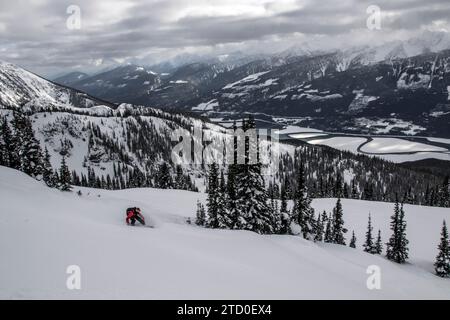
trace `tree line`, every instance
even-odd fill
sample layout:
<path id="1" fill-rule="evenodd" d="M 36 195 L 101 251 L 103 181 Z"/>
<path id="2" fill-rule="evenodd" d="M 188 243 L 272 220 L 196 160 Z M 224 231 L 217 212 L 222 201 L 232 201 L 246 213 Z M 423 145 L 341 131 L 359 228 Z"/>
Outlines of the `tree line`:
<path id="1" fill-rule="evenodd" d="M 114 139 L 108 137 L 102 133 L 98 125 L 90 123 L 83 129 L 88 131 L 89 135 L 88 148 L 88 154 L 83 163 L 87 173 L 70 170 L 67 161 L 73 146 L 70 140 L 66 139 L 60 141 L 59 153 L 61 157 L 60 167 L 54 170 L 51 163 L 51 156 L 49 151 L 46 147 L 43 151 L 34 133 L 30 117 L 19 111 L 13 111 L 12 120 L 8 121 L 6 117 L 0 118 L 0 165 L 19 170 L 34 178 L 44 181 L 47 186 L 65 191 L 71 190 L 73 186 L 79 186 L 114 190 L 119 189 L 147 187 L 155 187 L 165 189 L 178 189 L 194 191 L 198 191 L 190 175 L 179 165 L 173 167 L 167 164 L 171 162 L 155 158 L 153 162 L 147 162 L 143 169 L 132 163 L 124 148 Z M 147 136 L 146 144 L 159 148 L 163 142 L 156 143 L 155 128 L 146 126 L 140 131 L 135 128 L 126 131 L 129 136 L 127 140 L 131 149 L 137 151 L 137 144 L 145 145 L 142 139 Z M 97 174 L 90 164 L 100 162 L 102 157 L 107 157 L 108 161 L 112 161 L 112 174 Z M 154 149 L 147 149 L 147 153 L 156 153 Z M 139 131 L 136 136 L 131 133 Z M 54 130 L 52 127 L 47 130 Z"/>
<path id="2" fill-rule="evenodd" d="M 306 240 L 344 245 L 348 244 L 346 238 L 347 230 L 344 223 L 344 213 L 340 196 L 336 203 L 332 211 L 316 215 L 311 205 L 312 198 L 306 182 L 305 164 L 301 161 L 297 170 L 295 188 L 290 193 L 293 205 L 291 210 L 288 209 L 287 187 L 282 187 L 278 199 L 275 195 L 274 186 L 266 187 L 260 164 L 249 164 L 247 151 L 258 146 L 250 146 L 250 141 L 245 142 L 245 164 L 232 164 L 220 170 L 216 162 L 210 165 L 208 171 L 207 199 L 206 206 L 198 201 L 195 223 L 200 226 L 215 229 L 246 230 L 262 234 L 288 234 L 301 236 Z M 391 218 L 390 226 L 392 234 L 386 245 L 386 258 L 400 264 L 405 263 L 408 258 L 408 242 L 406 231 L 405 209 L 396 196 L 393 214 Z M 436 260 L 436 273 L 441 276 L 450 276 L 450 261 L 448 235 L 443 229 L 443 239 L 439 247 L 439 254 Z M 363 246 L 364 251 L 373 254 L 383 254 L 383 242 L 380 229 L 375 238 L 373 234 L 372 220 L 369 214 L 366 236 Z M 357 239 L 353 230 L 349 244 L 351 248 L 356 248 Z M 245 130 L 255 127 L 251 119 L 243 123 Z"/>

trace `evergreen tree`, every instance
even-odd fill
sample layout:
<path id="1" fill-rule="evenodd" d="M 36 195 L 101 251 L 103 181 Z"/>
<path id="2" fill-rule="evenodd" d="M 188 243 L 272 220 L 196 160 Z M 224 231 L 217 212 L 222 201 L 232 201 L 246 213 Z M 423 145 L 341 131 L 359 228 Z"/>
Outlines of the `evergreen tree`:
<path id="1" fill-rule="evenodd" d="M 19 152 L 20 142 L 16 136 L 11 130 L 6 117 L 5 117 L 3 121 L 2 131 L 2 135 L 4 147 L 4 155 L 3 157 L 4 165 L 18 170 L 21 168 L 21 164 Z"/>
<path id="2" fill-rule="evenodd" d="M 306 186 L 304 168 L 303 162 L 301 161 L 299 171 L 297 177 L 297 188 L 295 193 L 293 213 L 293 220 L 297 222 L 301 229 L 304 238 L 312 240 L 313 236 L 314 212 L 311 206 L 311 200 L 308 194 Z"/>
<path id="3" fill-rule="evenodd" d="M 333 196 L 337 198 L 339 198 L 343 197 L 343 186 L 342 177 L 340 173 L 338 172 L 336 175 L 336 180 L 333 192 Z"/>
<path id="4" fill-rule="evenodd" d="M 334 242 L 333 235 L 332 225 L 332 221 L 331 217 L 329 218 L 327 218 L 325 233 L 324 237 L 324 241 L 327 243 L 332 243 Z"/>
<path id="5" fill-rule="evenodd" d="M 158 172 L 155 183 L 156 183 L 156 187 L 162 189 L 172 189 L 173 187 L 173 182 L 171 174 L 169 165 L 165 162 L 162 162 L 159 167 Z"/>
<path id="6" fill-rule="evenodd" d="M 287 206 L 286 192 L 286 188 L 283 187 L 281 190 L 281 194 L 280 195 L 281 199 L 280 210 L 280 220 L 281 218 L 280 224 L 280 228 L 279 233 L 282 234 L 286 234 L 290 233 L 290 226 L 291 220 L 289 212 Z"/>
<path id="7" fill-rule="evenodd" d="M 217 197 L 217 227 L 224 229 L 233 229 L 233 223 L 227 210 L 227 198 L 226 183 L 223 171 L 221 171 L 221 175 L 217 192 L 218 192 Z"/>
<path id="8" fill-rule="evenodd" d="M 200 201 L 197 201 L 197 206 L 196 219 L 195 223 L 200 226 L 205 226 L 206 222 L 206 214 L 205 209 L 203 205 Z"/>
<path id="9" fill-rule="evenodd" d="M 375 244 L 375 248 L 374 253 L 377 254 L 382 254 L 383 248 L 383 246 L 381 236 L 381 230 L 378 230 L 378 234 L 377 239 Z"/>
<path id="10" fill-rule="evenodd" d="M 404 263 L 408 258 L 408 241 L 406 238 L 406 223 L 404 220 L 404 214 L 403 205 L 400 206 L 398 199 L 395 204 L 393 217 L 392 215 L 391 220 L 391 229 L 393 233 L 387 244 L 386 255 L 389 260 L 399 263 Z"/>
<path id="11" fill-rule="evenodd" d="M 43 160 L 42 164 L 43 176 L 43 180 L 46 184 L 48 186 L 52 188 L 56 188 L 58 184 L 58 180 L 56 179 L 55 178 L 53 169 L 51 165 L 50 159 L 50 155 L 47 148 L 45 148 Z"/>
<path id="12" fill-rule="evenodd" d="M 439 205 L 442 207 L 450 207 L 450 192 L 449 188 L 450 188 L 449 180 L 449 176 L 444 177 L 444 181 L 439 191 Z"/>
<path id="13" fill-rule="evenodd" d="M 10 166 L 11 148 L 11 144 L 12 134 L 7 121 L 6 117 L 1 119 L 0 120 L 0 165 L 6 166 L 8 167 Z"/>
<path id="14" fill-rule="evenodd" d="M 265 188 L 264 180 L 260 172 L 260 165 L 242 165 L 244 166 L 237 176 L 237 192 L 236 209 L 240 214 L 237 225 L 239 229 L 250 230 L 258 233 L 265 234 L 273 233 L 273 219 L 270 215 L 270 209 L 267 202 L 268 198 Z"/>
<path id="15" fill-rule="evenodd" d="M 324 233 L 324 227 L 323 222 L 319 213 L 315 226 L 315 234 L 314 241 L 318 242 L 322 242 L 323 241 Z"/>
<path id="16" fill-rule="evenodd" d="M 358 189 L 356 188 L 355 179 L 352 179 L 352 196 L 351 194 L 352 199 L 359 199 Z"/>
<path id="17" fill-rule="evenodd" d="M 219 228 L 218 214 L 219 208 L 219 190 L 218 171 L 218 167 L 216 163 L 210 165 L 208 176 L 208 187 L 207 204 L 208 218 L 207 223 L 210 228 Z"/>
<path id="18" fill-rule="evenodd" d="M 353 230 L 351 240 L 349 246 L 350 247 L 352 248 L 356 248 L 356 237 L 354 232 Z"/>
<path id="19" fill-rule="evenodd" d="M 66 163 L 65 157 L 62 157 L 61 165 L 59 173 L 59 186 L 58 186 L 61 191 L 69 191 L 72 189 L 71 184 L 71 176 L 70 171 Z"/>
<path id="20" fill-rule="evenodd" d="M 236 165 L 236 211 L 239 215 L 235 228 L 239 229 L 250 230 L 262 234 L 269 234 L 274 233 L 273 224 L 273 220 L 268 203 L 268 196 L 265 187 L 264 179 L 261 173 L 261 165 L 259 162 L 258 137 L 255 139 L 245 139 L 244 157 L 245 163 Z M 253 117 L 244 122 L 243 128 L 246 132 L 250 129 L 257 129 Z"/>
<path id="21" fill-rule="evenodd" d="M 227 189 L 226 187 L 227 195 L 226 197 L 227 201 L 226 205 L 227 207 L 227 211 L 230 217 L 231 224 L 230 225 L 230 229 L 237 228 L 240 213 L 238 211 L 236 205 L 236 173 L 237 169 L 235 164 L 231 164 L 228 166 L 228 170 Z"/>
<path id="22" fill-rule="evenodd" d="M 441 277 L 450 277 L 450 245 L 449 241 L 448 232 L 445 220 L 444 220 L 441 233 L 441 238 L 440 243 L 438 247 L 439 252 L 436 258 L 434 265 L 436 274 Z"/>
<path id="23" fill-rule="evenodd" d="M 280 211 L 279 205 L 277 200 L 272 200 L 271 203 L 271 212 L 273 219 L 273 232 L 277 234 L 284 234 L 284 225 L 283 216 Z"/>
<path id="24" fill-rule="evenodd" d="M 333 243 L 343 245 L 345 245 L 345 239 L 344 235 L 347 231 L 348 230 L 344 228 L 343 211 L 340 197 L 338 199 L 335 207 L 333 210 L 333 214 L 332 233 Z"/>
<path id="25" fill-rule="evenodd" d="M 367 232 L 366 230 L 366 235 L 365 242 L 363 245 L 364 251 L 369 253 L 374 254 L 375 252 L 375 245 L 374 245 L 372 233 L 373 229 L 371 221 L 371 216 L 369 213 Z"/>
<path id="26" fill-rule="evenodd" d="M 180 166 L 182 165 L 178 165 L 177 164 L 176 169 L 175 188 L 181 190 L 186 190 L 187 188 L 186 183 L 185 185 L 185 180 L 182 167 Z"/>
<path id="27" fill-rule="evenodd" d="M 136 166 L 134 166 L 132 172 L 132 177 L 131 186 L 137 188 L 145 187 L 146 185 L 146 178 L 143 172 Z M 170 176 L 170 171 L 165 171 L 164 173 L 164 177 L 161 181 L 161 185 L 162 189 L 166 189 L 173 188 L 173 184 L 171 174 Z M 103 189 L 106 184 L 106 182 L 103 176 L 102 175 L 101 183 Z M 169 172 L 168 174 L 167 176 L 167 172 Z"/>
<path id="28" fill-rule="evenodd" d="M 3 119 L 0 118 L 0 166 L 7 166 L 6 163 L 6 148 L 5 144 L 3 140 L 3 128 L 4 124 Z"/>
<path id="29" fill-rule="evenodd" d="M 20 124 L 20 126 L 16 127 L 16 130 L 22 130 L 21 135 L 20 155 L 21 157 L 21 170 L 25 173 L 33 177 L 40 177 L 42 173 L 42 153 L 40 145 L 34 135 L 31 122 L 29 118 L 22 114 L 19 114 L 19 118 L 16 122 L 15 121 L 16 125 Z"/>

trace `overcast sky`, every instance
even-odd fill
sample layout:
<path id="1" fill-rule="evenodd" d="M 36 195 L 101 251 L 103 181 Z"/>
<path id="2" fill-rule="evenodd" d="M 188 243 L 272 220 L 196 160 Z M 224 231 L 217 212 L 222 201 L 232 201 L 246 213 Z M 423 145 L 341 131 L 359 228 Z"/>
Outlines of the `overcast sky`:
<path id="1" fill-rule="evenodd" d="M 383 0 L 377 1 L 355 0 L 143 0 L 80 0 L 76 1 L 54 0 L 0 0 L 0 59 L 18 64 L 38 73 L 49 75 L 75 70 L 88 70 L 105 67 L 110 63 L 139 62 L 150 64 L 181 53 L 218 54 L 239 50 L 253 52 L 275 50 L 307 43 L 311 48 L 327 48 L 378 43 L 382 41 L 408 38 L 426 31 L 450 31 L 450 0 Z M 371 4 L 381 8 L 381 29 L 369 30 L 366 23 L 369 16 L 367 9 Z M 68 28 L 66 21 L 73 22 L 76 16 L 66 13 L 69 5 L 77 5 L 81 11 L 81 29 Z"/>

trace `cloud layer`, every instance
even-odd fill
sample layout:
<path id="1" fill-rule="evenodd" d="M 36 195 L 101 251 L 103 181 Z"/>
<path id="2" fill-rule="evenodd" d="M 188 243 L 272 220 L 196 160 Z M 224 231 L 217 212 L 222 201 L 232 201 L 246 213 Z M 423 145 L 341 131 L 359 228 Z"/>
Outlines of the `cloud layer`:
<path id="1" fill-rule="evenodd" d="M 317 49 L 368 44 L 397 39 L 405 39 L 427 30 L 449 32 L 450 2 L 446 0 L 380 0 L 376 2 L 363 0 L 191 0 L 95 0 L 62 1 L 58 0 L 16 0 L 0 2 L 0 59 L 17 63 L 34 71 L 48 75 L 73 70 L 89 70 L 104 67 L 111 63 L 134 61 L 150 64 L 185 52 L 196 53 L 225 52 L 235 50 L 254 52 L 273 51 L 304 43 Z M 381 8 L 381 30 L 369 30 L 365 24 L 369 15 L 366 11 L 371 4 Z M 67 27 L 67 19 L 74 19 L 66 10 L 71 5 L 77 5 L 81 11 L 81 29 L 71 29 Z"/>

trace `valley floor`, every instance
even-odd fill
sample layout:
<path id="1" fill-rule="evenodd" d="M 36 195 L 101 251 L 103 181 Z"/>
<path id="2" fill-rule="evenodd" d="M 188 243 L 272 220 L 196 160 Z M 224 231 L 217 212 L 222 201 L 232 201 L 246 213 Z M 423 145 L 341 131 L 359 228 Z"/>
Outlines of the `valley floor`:
<path id="1" fill-rule="evenodd" d="M 413 206 L 405 206 L 411 260 L 405 265 L 397 265 L 380 256 L 365 254 L 361 247 L 364 237 L 369 211 L 372 215 L 375 232 L 382 229 L 383 243 L 389 236 L 389 219 L 394 204 L 343 199 L 344 219 L 349 232 L 355 229 L 358 249 L 334 245 L 309 242 L 295 236 L 280 235 L 264 236 L 244 231 L 210 230 L 187 224 L 185 219 L 194 217 L 197 200 L 205 201 L 205 194 L 173 190 L 141 189 L 114 191 L 74 188 L 74 192 L 66 193 L 44 187 L 41 183 L 11 169 L 0 167 L 0 299 L 82 299 L 124 298 L 130 299 L 359 299 L 450 299 L 450 279 L 440 279 L 433 274 L 433 262 L 436 255 L 442 219 L 450 220 L 450 209 Z M 154 228 L 125 226 L 124 210 L 131 206 L 141 207 L 147 220 Z M 68 265 L 78 265 L 81 271 L 81 290 L 68 290 L 66 286 L 68 276 L 66 272 Z M 365 284 L 369 275 L 365 272 L 370 265 L 378 265 L 381 271 L 381 290 L 369 290 Z M 336 199 L 317 199 L 312 203 L 317 213 L 331 210 Z"/>

